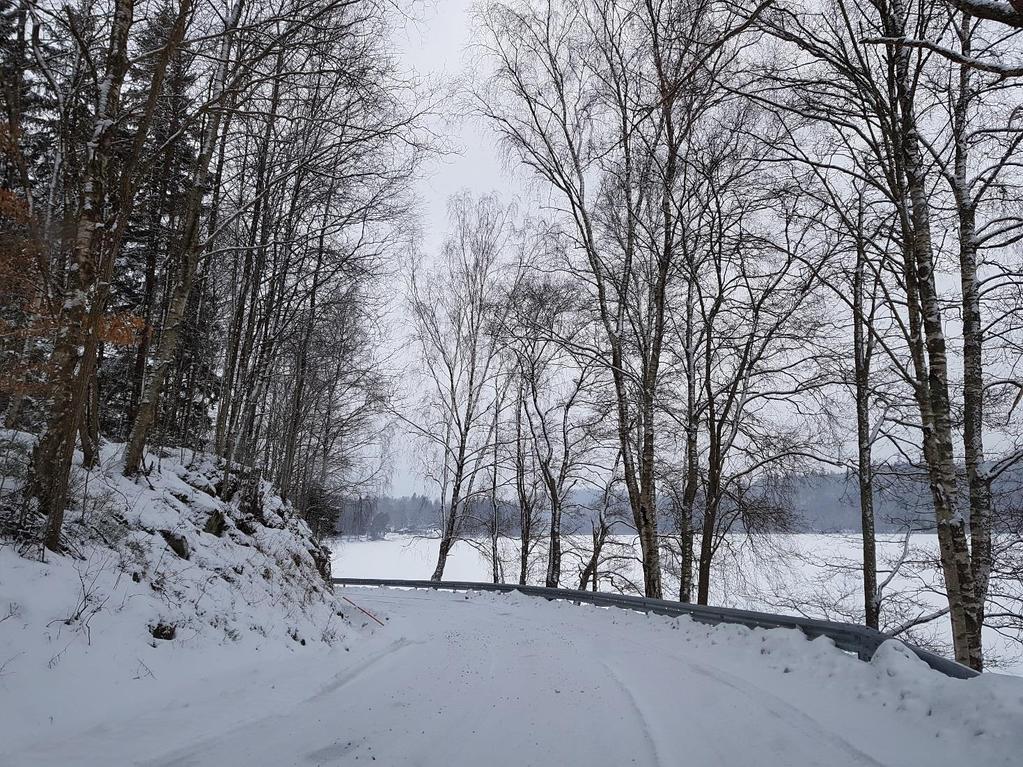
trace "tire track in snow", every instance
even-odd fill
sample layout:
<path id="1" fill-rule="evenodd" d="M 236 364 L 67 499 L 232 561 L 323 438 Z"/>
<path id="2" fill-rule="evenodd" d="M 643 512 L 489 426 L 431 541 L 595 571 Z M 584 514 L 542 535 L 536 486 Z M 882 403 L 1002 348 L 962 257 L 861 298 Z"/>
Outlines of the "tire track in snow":
<path id="1" fill-rule="evenodd" d="M 389 658 L 404 649 L 413 645 L 423 643 L 403 637 L 390 643 L 379 651 L 369 655 L 357 666 L 338 672 L 330 681 L 314 694 L 303 702 L 312 702 L 323 698 L 333 693 L 362 676 L 384 660 Z"/>
<path id="2" fill-rule="evenodd" d="M 657 742 L 653 734 L 649 719 L 639 703 L 637 698 L 629 685 L 612 665 L 598 655 L 598 660 L 600 664 L 607 672 L 610 678 L 623 694 L 630 707 L 639 723 L 642 737 L 649 750 L 651 761 L 644 761 L 643 764 L 655 767 L 661 767 L 664 763 L 659 753 Z"/>
<path id="3" fill-rule="evenodd" d="M 694 660 L 686 660 L 691 670 L 719 684 L 741 693 L 758 703 L 764 711 L 793 729 L 823 741 L 843 752 L 865 767 L 885 767 L 885 765 L 859 749 L 816 719 L 779 696 L 761 687 L 749 683 L 744 680 L 718 668 L 708 666 Z"/>
<path id="4" fill-rule="evenodd" d="M 831 746 L 852 759 L 854 764 L 864 767 L 886 767 L 886 764 L 859 749 L 823 723 L 781 697 L 740 677 L 719 668 L 696 660 L 688 655 L 673 651 L 665 652 L 663 648 L 659 648 L 659 656 L 664 660 L 668 660 L 717 684 L 740 693 L 745 697 L 755 702 L 771 716 L 793 730 Z M 617 639 L 633 646 L 640 655 L 649 649 L 647 645 L 631 636 L 624 636 Z M 628 686 L 620 684 L 623 690 L 629 694 Z M 635 697 L 631 695 L 633 704 L 638 708 Z M 609 671 L 614 672 L 606 663 L 602 663 Z M 614 675 L 616 682 L 620 681 L 619 675 Z"/>
<path id="5" fill-rule="evenodd" d="M 261 729 L 275 722 L 285 722 L 299 709 L 317 703 L 358 679 L 388 659 L 392 658 L 405 648 L 421 643 L 403 637 L 391 642 L 379 651 L 367 655 L 360 662 L 358 658 L 352 658 L 352 662 L 360 664 L 339 672 L 330 681 L 314 694 L 297 702 L 287 710 L 243 720 L 222 731 L 195 741 L 186 747 L 178 749 L 141 763 L 150 767 L 190 767 L 207 763 L 202 755 L 214 744 L 222 744 L 253 729 Z"/>

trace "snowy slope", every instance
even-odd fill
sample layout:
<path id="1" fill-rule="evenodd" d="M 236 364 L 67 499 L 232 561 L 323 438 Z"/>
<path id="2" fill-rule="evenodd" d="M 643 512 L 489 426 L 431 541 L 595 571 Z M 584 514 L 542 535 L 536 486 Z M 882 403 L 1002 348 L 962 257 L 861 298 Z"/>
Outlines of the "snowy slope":
<path id="1" fill-rule="evenodd" d="M 753 631 L 731 626 L 708 627 L 681 620 L 506 595 L 442 593 L 347 588 L 341 593 L 384 621 L 380 628 L 369 619 L 359 643 L 317 646 L 287 656 L 279 651 L 230 659 L 217 654 L 197 670 L 194 657 L 166 658 L 155 676 L 94 690 L 99 708 L 72 728 L 57 728 L 42 717 L 25 725 L 13 744 L 0 730 L 0 765 L 352 765 L 368 763 L 446 767 L 485 765 L 756 765 L 763 767 L 879 765 L 1018 765 L 1023 748 L 1023 680 L 994 674 L 968 681 L 951 680 L 931 671 L 892 642 L 869 664 L 787 630 Z M 50 714 L 59 722 L 71 705 L 60 696 L 65 681 L 53 678 Z"/>
<path id="2" fill-rule="evenodd" d="M 176 692 L 206 678 L 219 678 L 220 694 L 229 694 L 232 674 L 248 674 L 255 663 L 314 653 L 314 648 L 351 643 L 360 632 L 346 621 L 347 606 L 335 597 L 323 575 L 329 575 L 327 553 L 313 541 L 308 525 L 263 482 L 244 504 L 236 493 L 231 502 L 217 498 L 216 487 L 224 472 L 207 456 L 176 452 L 157 457 L 149 475 L 132 481 L 120 475 L 119 445 L 105 445 L 100 466 L 87 473 L 76 465 L 72 504 L 65 521 L 66 555 L 46 552 L 45 561 L 19 556 L 13 543 L 0 541 L 0 765 L 32 764 L 35 759 L 5 755 L 28 744 L 58 740 L 79 728 L 101 726 L 193 694 Z M 14 489 L 24 473 L 9 459 L 1 484 Z M 6 431 L 0 439 L 15 438 L 27 448 L 32 437 Z"/>
<path id="3" fill-rule="evenodd" d="M 107 444 L 102 447 L 100 466 L 87 473 L 76 464 L 71 508 L 66 513 L 63 534 L 69 553 L 63 556 L 45 552 L 45 563 L 16 556 L 10 543 L 0 548 L 0 613 L 16 612 L 0 626 L 0 648 L 34 644 L 33 638 L 18 634 L 38 632 L 47 641 L 54 635 L 88 635 L 107 621 L 135 620 L 123 628 L 132 636 L 197 643 L 254 637 L 295 641 L 332 641 L 341 626 L 325 576 L 329 577 L 329 553 L 313 541 L 307 524 L 261 480 L 255 498 L 243 502 L 237 492 L 226 502 L 216 492 L 224 471 L 209 456 L 176 450 L 155 458 L 152 472 L 135 480 L 121 475 L 120 444 Z"/>

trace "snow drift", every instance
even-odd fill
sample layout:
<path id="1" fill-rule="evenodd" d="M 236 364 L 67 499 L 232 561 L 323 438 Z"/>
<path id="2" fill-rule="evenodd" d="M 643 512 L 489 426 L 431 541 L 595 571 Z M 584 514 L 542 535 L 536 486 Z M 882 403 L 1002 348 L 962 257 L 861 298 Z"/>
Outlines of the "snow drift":
<path id="1" fill-rule="evenodd" d="M 120 444 L 107 444 L 102 450 L 100 465 L 88 473 L 76 464 L 75 500 L 65 522 L 66 554 L 45 553 L 44 561 L 18 555 L 10 543 L 0 546 L 0 662 L 5 676 L 34 674 L 80 652 L 99 657 L 115 643 L 142 656 L 164 644 L 204 646 L 225 643 L 297 645 L 337 642 L 344 630 L 343 612 L 329 586 L 329 553 L 314 541 L 306 523 L 263 480 L 243 503 L 239 491 L 230 502 L 218 498 L 217 488 L 225 472 L 210 456 L 170 450 L 152 457 L 153 469 L 135 481 L 120 475 Z M 11 499 L 25 476 L 15 461 L 7 460 L 1 490 Z M 0 433 L 0 439 L 26 457 L 32 436 L 10 431 Z"/>

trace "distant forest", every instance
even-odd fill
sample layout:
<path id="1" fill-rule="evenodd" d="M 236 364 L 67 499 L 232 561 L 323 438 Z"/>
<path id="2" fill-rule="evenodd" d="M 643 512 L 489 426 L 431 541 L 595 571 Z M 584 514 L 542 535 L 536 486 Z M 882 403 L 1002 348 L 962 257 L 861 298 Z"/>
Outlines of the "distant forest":
<path id="1" fill-rule="evenodd" d="M 782 528 L 792 532 L 822 533 L 860 532 L 860 512 L 856 477 L 851 474 L 823 472 L 788 476 L 763 489 L 763 497 L 771 499 Z M 418 494 L 397 497 L 388 495 L 348 498 L 334 497 L 324 506 L 325 518 L 320 530 L 332 529 L 336 535 L 379 538 L 389 532 L 419 534 L 440 530 L 443 512 L 437 499 Z M 886 482 L 878 482 L 874 501 L 877 517 L 877 532 L 933 531 L 935 527 L 925 477 L 914 474 L 910 466 L 890 467 Z M 583 491 L 573 494 L 565 521 L 565 534 L 590 534 L 593 525 L 597 524 L 603 503 L 601 494 Z M 1001 476 L 994 493 L 1017 512 L 1023 505 L 1023 471 Z M 493 517 L 492 500 L 488 497 L 479 499 L 470 506 L 475 535 L 489 535 Z M 521 532 L 517 507 L 512 503 L 498 500 L 500 534 L 518 536 Z M 604 509 L 609 518 L 617 520 L 617 533 L 630 534 L 627 498 L 611 496 Z M 668 525 L 672 518 L 671 498 L 664 498 L 658 506 L 662 520 Z"/>

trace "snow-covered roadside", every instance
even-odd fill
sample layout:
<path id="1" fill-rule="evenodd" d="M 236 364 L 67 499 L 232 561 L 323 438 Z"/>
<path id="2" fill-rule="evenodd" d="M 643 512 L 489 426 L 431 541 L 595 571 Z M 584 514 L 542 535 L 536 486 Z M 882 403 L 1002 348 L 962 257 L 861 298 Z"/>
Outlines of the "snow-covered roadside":
<path id="1" fill-rule="evenodd" d="M 7 765 L 252 765 L 256 766 L 381 764 L 450 767 L 485 765 L 723 765 L 860 767 L 864 765 L 1016 767 L 1023 744 L 1023 680 L 991 674 L 967 682 L 941 677 L 892 642 L 870 663 L 859 662 L 822 640 L 810 641 L 788 630 L 753 631 L 733 626 L 706 627 L 689 621 L 506 595 L 345 588 L 343 594 L 385 621 L 349 648 L 323 646 L 285 657 L 276 650 L 261 657 L 246 653 L 223 667 L 214 653 L 204 676 L 175 681 L 164 674 L 186 659 L 167 655 L 147 698 L 133 696 L 134 711 L 104 718 L 102 724 L 57 730 L 44 720 L 32 723 L 13 749 L 0 739 L 0 763 Z M 98 697 L 112 693 L 109 686 L 93 692 Z"/>
<path id="2" fill-rule="evenodd" d="M 228 698 L 251 682 L 258 669 L 357 645 L 362 621 L 348 622 L 349 608 L 334 596 L 324 578 L 330 572 L 326 552 L 315 543 L 306 524 L 264 482 L 245 500 L 222 501 L 215 492 L 224 472 L 207 456 L 176 452 L 157 457 L 153 471 L 134 482 L 120 475 L 119 445 L 105 445 L 99 467 L 87 473 L 77 467 L 74 501 L 64 524 L 69 553 L 60 556 L 46 551 L 45 562 L 19 556 L 12 543 L 0 543 L 0 765 L 17 764 L 3 754 L 43 742 L 56 742 L 89 728 L 104 728 L 144 711 L 154 711 L 195 697 L 195 688 L 209 688 Z M 223 725 L 246 711 L 244 703 L 224 708 L 225 697 L 211 698 L 208 722 Z M 3 438 L 30 446 L 31 436 L 6 431 Z M 9 491 L 22 476 L 8 464 L 5 485 Z"/>
<path id="3" fill-rule="evenodd" d="M 240 640 L 250 636 L 299 642 L 333 642 L 342 624 L 328 584 L 329 552 L 314 542 L 307 524 L 261 480 L 253 497 L 242 499 L 237 491 L 230 502 L 219 499 L 217 489 L 224 473 L 209 456 L 173 451 L 157 458 L 151 473 L 134 480 L 121 475 L 120 444 L 104 445 L 99 467 L 87 473 L 76 467 L 76 495 L 65 517 L 64 536 L 70 553 L 64 556 L 45 552 L 45 563 L 18 558 L 10 544 L 0 547 L 0 613 L 13 615 L 4 623 L 4 638 L 13 630 L 36 631 L 45 626 L 45 635 L 80 634 L 87 640 L 97 620 L 136 620 L 123 627 L 132 635 L 148 633 L 147 640 L 199 641 Z"/>

